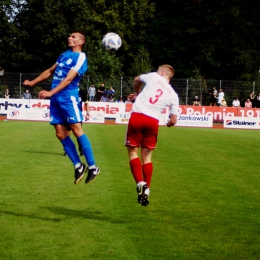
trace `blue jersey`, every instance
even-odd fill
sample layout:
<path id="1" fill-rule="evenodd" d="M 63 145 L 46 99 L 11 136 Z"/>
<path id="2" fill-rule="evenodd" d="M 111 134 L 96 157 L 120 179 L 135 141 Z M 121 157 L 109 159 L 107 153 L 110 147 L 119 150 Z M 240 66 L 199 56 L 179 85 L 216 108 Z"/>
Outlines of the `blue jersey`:
<path id="1" fill-rule="evenodd" d="M 68 86 L 59 92 L 54 95 L 62 95 L 62 96 L 66 95 L 78 97 L 78 84 L 80 81 L 83 75 L 87 70 L 88 66 L 87 65 L 87 58 L 84 52 L 74 52 L 70 50 L 69 50 L 65 52 L 58 58 L 57 62 L 57 66 L 54 73 L 51 89 L 55 88 L 61 81 L 65 79 L 70 69 L 74 69 L 78 74 Z"/>

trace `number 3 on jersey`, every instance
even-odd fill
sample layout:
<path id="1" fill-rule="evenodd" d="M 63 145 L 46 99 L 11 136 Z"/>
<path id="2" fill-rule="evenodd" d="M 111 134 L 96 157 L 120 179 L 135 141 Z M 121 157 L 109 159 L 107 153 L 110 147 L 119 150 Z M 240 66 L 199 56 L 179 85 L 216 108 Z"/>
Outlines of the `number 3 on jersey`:
<path id="1" fill-rule="evenodd" d="M 156 94 L 154 98 L 150 97 L 149 101 L 151 104 L 155 104 L 159 99 L 162 95 L 163 93 L 164 92 L 160 89 L 158 89 L 155 91 L 159 94 Z"/>

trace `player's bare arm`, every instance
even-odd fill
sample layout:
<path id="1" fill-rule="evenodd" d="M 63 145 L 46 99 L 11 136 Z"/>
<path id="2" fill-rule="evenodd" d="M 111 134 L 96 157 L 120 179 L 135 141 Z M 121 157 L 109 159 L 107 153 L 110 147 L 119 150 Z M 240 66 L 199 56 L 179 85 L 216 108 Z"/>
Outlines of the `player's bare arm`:
<path id="1" fill-rule="evenodd" d="M 135 91 L 137 95 L 141 92 L 142 82 L 140 79 L 140 76 L 136 76 L 138 77 L 135 77 L 133 85 Z"/>
<path id="2" fill-rule="evenodd" d="M 174 126 L 177 122 L 177 115 L 171 114 L 170 113 L 170 117 L 167 123 L 167 127 L 169 127 Z"/>
<path id="3" fill-rule="evenodd" d="M 54 72 L 57 66 L 57 64 L 56 62 L 53 66 L 43 72 L 37 77 L 33 80 L 32 81 L 26 80 L 23 82 L 23 85 L 26 85 L 31 87 L 37 84 L 38 83 L 43 81 L 47 79 L 54 74 Z"/>
<path id="4" fill-rule="evenodd" d="M 61 81 L 59 85 L 54 88 L 50 91 L 46 91 L 44 90 L 39 93 L 39 98 L 44 99 L 44 98 L 51 97 L 55 94 L 59 92 L 68 86 L 77 75 L 77 71 L 76 71 L 73 69 L 71 69 L 64 80 Z"/>

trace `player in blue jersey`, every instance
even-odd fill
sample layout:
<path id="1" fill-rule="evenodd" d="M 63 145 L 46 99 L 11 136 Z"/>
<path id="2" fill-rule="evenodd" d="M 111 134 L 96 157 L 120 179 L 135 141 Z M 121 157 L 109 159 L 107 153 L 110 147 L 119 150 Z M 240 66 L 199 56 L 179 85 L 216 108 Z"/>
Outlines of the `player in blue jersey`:
<path id="1" fill-rule="evenodd" d="M 75 167 L 75 179 L 74 183 L 77 184 L 83 179 L 84 173 L 87 169 L 86 165 L 82 163 L 77 152 L 75 145 L 69 136 L 67 136 L 67 126 L 69 125 L 73 133 L 77 138 L 80 143 L 88 165 L 88 174 L 85 183 L 87 183 L 95 178 L 100 172 L 99 168 L 95 164 L 95 162 L 90 141 L 84 133 L 81 124 L 83 117 L 78 105 L 79 99 L 78 85 L 83 75 L 88 70 L 86 54 L 82 52 L 82 48 L 85 42 L 85 36 L 83 32 L 79 31 L 74 31 L 68 39 L 68 45 L 70 49 L 62 54 L 54 65 L 40 74 L 40 75 L 33 80 L 25 80 L 22 84 L 29 86 L 33 86 L 40 82 L 45 80 L 53 75 L 51 90 L 49 91 L 44 90 L 39 93 L 39 99 L 50 98 L 50 124 L 55 127 L 57 137 L 61 142 L 65 151 Z"/>

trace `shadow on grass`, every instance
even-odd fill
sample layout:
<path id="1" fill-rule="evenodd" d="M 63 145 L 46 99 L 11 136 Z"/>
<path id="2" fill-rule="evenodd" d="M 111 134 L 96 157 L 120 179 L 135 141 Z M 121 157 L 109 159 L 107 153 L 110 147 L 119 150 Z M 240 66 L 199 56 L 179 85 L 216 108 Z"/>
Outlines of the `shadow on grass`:
<path id="1" fill-rule="evenodd" d="M 36 219 L 46 221 L 59 222 L 65 219 L 71 218 L 75 219 L 76 218 L 86 219 L 113 223 L 122 224 L 128 223 L 129 222 L 122 218 L 114 218 L 114 219 L 107 215 L 104 215 L 103 212 L 87 210 L 75 210 L 59 207 L 41 207 L 41 208 L 45 212 L 38 212 L 38 214 L 33 214 L 19 213 L 12 211 L 10 211 L 0 210 L 0 214 L 7 214 L 12 216 L 29 218 L 34 219 Z M 67 218 L 61 217 L 47 217 L 49 216 L 43 217 L 47 214 L 44 210 L 47 210 L 57 215 L 62 215 L 66 217 Z"/>
<path id="2" fill-rule="evenodd" d="M 62 154 L 64 154 L 64 152 L 61 148 L 61 153 L 56 153 L 46 152 L 34 150 L 30 150 L 29 152 L 29 150 L 25 150 L 26 153 L 30 153 L 35 154 L 35 153 L 40 154 L 57 155 L 63 156 L 66 157 Z"/>
<path id="3" fill-rule="evenodd" d="M 0 210 L 0 214 L 7 214 L 13 216 L 19 217 L 23 217 L 35 219 L 47 221 L 58 222 L 62 221 L 62 218 L 48 218 L 35 215 L 29 214 L 18 213 L 9 211 Z"/>
<path id="4" fill-rule="evenodd" d="M 59 207 L 46 207 L 42 209 L 46 209 L 58 215 L 63 215 L 67 217 L 65 218 L 78 218 L 94 220 L 120 224 L 124 224 L 129 222 L 124 220 L 126 219 L 121 218 L 119 219 L 114 218 L 114 219 L 109 216 L 104 214 L 104 212 L 95 211 L 89 210 L 78 210 L 70 209 Z"/>

